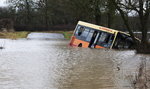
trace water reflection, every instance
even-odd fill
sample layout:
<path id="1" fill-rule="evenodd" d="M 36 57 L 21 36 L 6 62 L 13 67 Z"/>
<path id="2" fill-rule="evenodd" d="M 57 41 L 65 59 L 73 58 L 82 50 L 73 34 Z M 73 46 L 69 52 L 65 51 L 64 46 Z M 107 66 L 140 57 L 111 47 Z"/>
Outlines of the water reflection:
<path id="1" fill-rule="evenodd" d="M 131 76 L 135 73 L 140 62 L 141 57 L 150 58 L 150 56 L 141 55 L 137 55 L 132 51 L 120 51 L 101 49 L 93 49 L 75 48 L 67 47 L 68 41 L 64 40 L 27 40 L 5 40 L 5 50 L 0 50 L 0 88 L 3 89 L 131 89 L 130 81 L 132 81 Z"/>

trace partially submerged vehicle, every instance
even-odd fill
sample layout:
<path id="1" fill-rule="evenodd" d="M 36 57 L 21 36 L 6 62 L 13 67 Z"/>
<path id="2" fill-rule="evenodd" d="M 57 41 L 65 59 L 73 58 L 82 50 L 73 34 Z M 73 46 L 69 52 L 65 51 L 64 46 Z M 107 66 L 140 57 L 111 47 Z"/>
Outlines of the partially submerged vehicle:
<path id="1" fill-rule="evenodd" d="M 72 37 L 70 41 L 70 46 L 80 47 L 87 48 L 106 48 L 113 49 L 111 48 L 116 49 L 128 49 L 133 48 L 134 44 L 134 43 L 130 35 L 126 33 L 121 31 L 115 30 L 108 28 L 96 25 L 81 21 L 79 21 L 76 27 Z"/>

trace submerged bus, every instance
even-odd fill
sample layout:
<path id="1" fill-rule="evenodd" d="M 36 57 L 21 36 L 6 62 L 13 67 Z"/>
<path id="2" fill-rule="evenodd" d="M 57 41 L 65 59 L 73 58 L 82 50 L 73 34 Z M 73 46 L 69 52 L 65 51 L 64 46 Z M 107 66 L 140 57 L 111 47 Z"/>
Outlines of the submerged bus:
<path id="1" fill-rule="evenodd" d="M 133 48 L 134 44 L 134 43 L 130 35 L 124 32 L 115 30 L 108 28 L 96 25 L 81 21 L 79 21 L 76 27 L 72 37 L 70 41 L 70 46 L 80 47 L 87 48 L 106 48 L 113 49 L 111 48 L 116 49 L 126 49 Z"/>

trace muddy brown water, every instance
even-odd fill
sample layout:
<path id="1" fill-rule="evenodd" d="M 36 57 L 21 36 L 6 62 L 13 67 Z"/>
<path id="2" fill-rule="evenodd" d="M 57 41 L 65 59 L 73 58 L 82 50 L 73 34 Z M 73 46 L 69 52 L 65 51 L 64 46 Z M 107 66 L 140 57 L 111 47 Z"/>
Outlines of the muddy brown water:
<path id="1" fill-rule="evenodd" d="M 17 40 L 1 39 L 0 41 L 3 46 L 6 49 L 0 50 L 0 89 L 132 89 L 131 83 L 133 80 L 140 62 L 142 58 L 150 60 L 150 55 L 138 55 L 132 50 L 128 50 L 122 51 L 102 49 L 76 48 L 68 47 L 67 45 L 69 41 L 67 40 L 49 40 L 21 39 Z"/>

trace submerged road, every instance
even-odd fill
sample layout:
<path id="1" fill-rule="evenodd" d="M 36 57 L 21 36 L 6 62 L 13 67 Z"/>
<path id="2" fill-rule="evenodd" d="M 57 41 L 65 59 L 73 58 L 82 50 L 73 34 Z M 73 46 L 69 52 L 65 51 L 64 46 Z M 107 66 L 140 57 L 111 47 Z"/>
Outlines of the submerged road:
<path id="1" fill-rule="evenodd" d="M 26 37 L 29 39 L 41 39 L 45 40 L 43 39 L 48 40 L 53 40 L 60 39 L 64 39 L 64 35 L 63 34 L 55 33 L 31 33 Z"/>
<path id="2" fill-rule="evenodd" d="M 10 40 L 8 39 L 0 39 L 1 47 L 2 45 L 6 49 L 0 50 L 0 89 L 131 89 L 131 83 L 136 72 L 141 59 L 145 59 L 150 60 L 150 55 L 136 55 L 134 51 L 126 50 L 128 51 L 121 51 L 101 49 L 92 49 L 76 48 L 68 47 L 67 45 L 69 41 L 63 38 L 62 34 L 30 33 L 27 39 Z"/>

